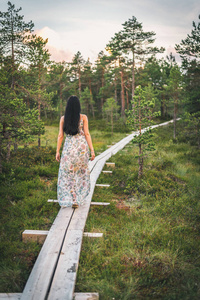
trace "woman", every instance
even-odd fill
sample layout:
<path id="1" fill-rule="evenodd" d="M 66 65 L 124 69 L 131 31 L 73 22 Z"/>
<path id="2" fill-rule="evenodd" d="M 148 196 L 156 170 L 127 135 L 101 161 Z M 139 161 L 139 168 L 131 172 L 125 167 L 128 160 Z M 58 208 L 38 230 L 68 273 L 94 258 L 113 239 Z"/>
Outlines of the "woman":
<path id="1" fill-rule="evenodd" d="M 89 147 L 91 151 L 91 160 L 94 160 L 95 156 L 91 138 L 88 127 L 88 119 L 86 115 L 80 113 L 81 109 L 79 100 L 77 96 L 72 96 L 68 99 L 64 117 L 61 117 L 57 144 L 56 159 L 60 164 L 58 176 L 57 193 L 60 206 L 64 207 L 71 206 L 74 208 L 78 208 L 84 201 L 90 190 L 90 173 L 88 164 L 89 160 Z M 66 137 L 61 158 L 60 160 L 60 149 L 64 136 L 64 132 L 66 133 Z"/>

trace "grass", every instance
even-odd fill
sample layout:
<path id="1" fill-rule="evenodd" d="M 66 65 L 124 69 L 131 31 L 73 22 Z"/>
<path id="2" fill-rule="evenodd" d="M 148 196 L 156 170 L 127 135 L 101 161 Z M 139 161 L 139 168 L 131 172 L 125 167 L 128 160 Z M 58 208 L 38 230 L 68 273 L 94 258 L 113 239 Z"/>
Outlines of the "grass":
<path id="1" fill-rule="evenodd" d="M 92 120 L 91 123 L 90 129 L 90 133 L 92 138 L 93 144 L 95 151 L 97 154 L 102 152 L 106 150 L 107 149 L 107 145 L 117 142 L 123 138 L 128 131 L 125 127 L 124 132 L 120 132 L 121 129 L 124 125 L 118 122 L 115 126 L 116 128 L 112 136 L 111 132 L 105 126 L 105 122 L 101 120 Z M 51 147 L 56 148 L 59 129 L 59 126 L 55 127 L 56 126 L 45 126 L 45 134 L 41 136 L 41 146 L 44 147 Z M 37 145 L 37 138 L 34 142 L 29 145 L 29 146 L 34 147 L 38 146 Z"/>
<path id="2" fill-rule="evenodd" d="M 107 183 L 111 185 L 108 189 L 96 188 L 93 197 L 93 201 L 110 202 L 111 206 L 101 207 L 91 207 L 87 221 L 85 231 L 92 232 L 103 232 L 104 236 L 100 239 L 94 239 L 84 238 L 81 253 L 76 286 L 76 291 L 85 292 L 99 292 L 101 299 L 124 299 L 200 299 L 199 273 L 200 262 L 199 255 L 199 187 L 200 167 L 199 150 L 185 143 L 175 143 L 172 139 L 173 126 L 169 126 L 155 130 L 155 137 L 157 148 L 145 162 L 145 171 L 143 179 L 138 181 L 137 176 L 138 168 L 137 161 L 134 157 L 138 150 L 136 145 L 126 146 L 126 151 L 120 151 L 109 160 L 117 163 L 112 175 L 106 174 L 101 174 L 97 183 Z M 0 292 L 21 292 L 30 272 L 41 246 L 36 243 L 22 243 L 21 234 L 24 229 L 49 229 L 58 211 L 58 206 L 47 202 L 48 197 L 56 199 L 56 189 L 58 165 L 55 161 L 55 149 L 49 147 L 40 149 L 34 148 L 28 149 L 19 149 L 10 164 L 6 165 L 1 178 L 2 182 L 1 189 L 2 198 L 0 203 L 1 215 L 1 231 Z M 90 130 L 93 139 L 95 150 L 100 152 L 106 149 L 106 145 L 119 140 L 125 135 L 115 132 L 113 139 L 109 132 L 101 132 L 97 130 Z"/>
<path id="3" fill-rule="evenodd" d="M 138 165 L 133 155 L 137 152 L 137 146 L 126 147 L 127 152 L 121 151 L 110 159 L 117 164 L 112 176 L 103 174 L 98 178 L 98 183 L 110 183 L 112 188 L 104 190 L 96 188 L 92 201 L 112 202 L 109 207 L 91 207 L 87 221 L 85 231 L 104 232 L 104 237 L 100 240 L 84 239 L 81 253 L 76 291 L 96 291 L 100 293 L 100 299 L 200 299 L 200 261 L 199 252 L 200 248 L 199 237 L 199 198 L 200 194 L 199 185 L 200 180 L 199 150 L 187 144 L 175 144 L 170 138 L 172 134 L 172 126 L 156 130 L 157 149 L 146 161 L 145 173 L 143 179 L 139 182 L 137 178 Z M 119 207 L 119 203 L 124 204 Z"/>
<path id="4" fill-rule="evenodd" d="M 3 172 L 0 176 L 1 185 L 0 188 L 1 197 L 0 206 L 0 251 L 1 255 L 0 260 L 0 292 L 21 292 L 25 284 L 39 252 L 42 246 L 36 243 L 22 243 L 22 232 L 26 229 L 35 229 L 48 230 L 51 226 L 59 210 L 59 206 L 55 204 L 46 202 L 49 199 L 57 199 L 57 178 L 59 165 L 55 160 L 55 150 L 58 131 L 58 127 L 46 126 L 46 134 L 41 138 L 42 146 L 40 150 L 36 147 L 36 143 L 29 147 L 24 148 L 20 147 L 16 153 L 12 152 L 10 163 L 4 163 Z M 94 148 L 96 152 L 100 152 L 104 151 L 109 143 L 118 141 L 126 135 L 122 133 L 114 132 L 113 138 L 109 132 L 101 132 L 98 130 L 94 130 L 90 132 L 93 137 Z"/>

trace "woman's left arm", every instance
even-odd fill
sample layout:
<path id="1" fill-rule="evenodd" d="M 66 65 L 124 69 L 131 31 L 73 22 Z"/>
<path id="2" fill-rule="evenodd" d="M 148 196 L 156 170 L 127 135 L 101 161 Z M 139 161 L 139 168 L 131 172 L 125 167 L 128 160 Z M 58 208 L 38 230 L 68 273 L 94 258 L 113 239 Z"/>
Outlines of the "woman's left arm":
<path id="1" fill-rule="evenodd" d="M 64 124 L 64 116 L 60 118 L 59 132 L 57 142 L 57 148 L 56 155 L 56 159 L 59 163 L 60 159 L 60 150 L 64 136 L 63 126 Z"/>

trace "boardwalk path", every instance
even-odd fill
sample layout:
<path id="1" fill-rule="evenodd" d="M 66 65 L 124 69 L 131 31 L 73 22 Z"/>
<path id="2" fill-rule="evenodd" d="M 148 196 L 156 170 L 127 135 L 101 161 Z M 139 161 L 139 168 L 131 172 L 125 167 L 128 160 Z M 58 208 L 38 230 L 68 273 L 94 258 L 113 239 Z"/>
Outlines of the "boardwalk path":
<path id="1" fill-rule="evenodd" d="M 86 222 L 96 182 L 103 168 L 105 163 L 109 158 L 127 145 L 138 133 L 132 133 L 96 157 L 94 161 L 90 161 L 89 166 L 91 174 L 90 178 L 91 182 L 91 190 L 86 200 L 84 205 L 75 210 L 71 208 L 61 208 L 49 232 L 29 277 L 23 292 L 20 296 L 18 293 L 15 299 L 28 300 L 69 300 L 73 299 L 76 277 L 84 229 Z M 154 128 L 166 125 L 172 121 L 152 126 Z"/>

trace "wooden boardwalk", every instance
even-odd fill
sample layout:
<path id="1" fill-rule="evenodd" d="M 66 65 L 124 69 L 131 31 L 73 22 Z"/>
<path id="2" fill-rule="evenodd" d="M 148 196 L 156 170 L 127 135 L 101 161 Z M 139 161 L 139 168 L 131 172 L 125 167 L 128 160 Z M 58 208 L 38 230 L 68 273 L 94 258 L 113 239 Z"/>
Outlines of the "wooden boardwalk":
<path id="1" fill-rule="evenodd" d="M 98 299 L 98 295 L 94 293 L 88 294 L 74 294 L 75 285 L 80 253 L 84 230 L 96 182 L 105 164 L 108 159 L 126 146 L 138 133 L 134 132 L 129 135 L 96 157 L 94 161 L 89 161 L 91 188 L 90 193 L 85 201 L 84 205 L 75 210 L 71 208 L 61 208 L 47 235 L 44 243 L 33 268 L 24 289 L 22 294 L 0 294 L 0 299 L 25 300 L 57 300 L 88 299 Z M 170 122 L 166 122 L 161 124 L 152 126 L 154 128 L 168 124 Z M 96 291 L 87 291 L 91 293 Z"/>

